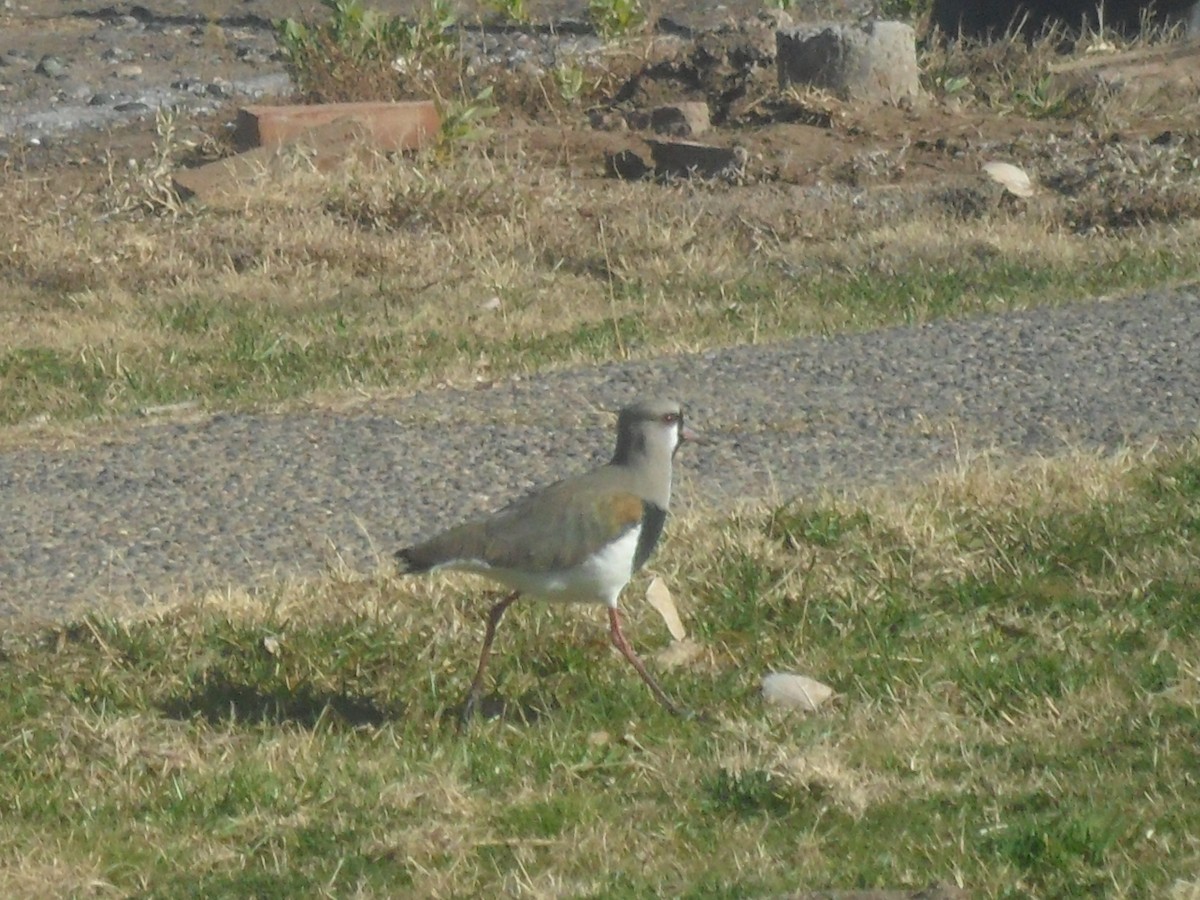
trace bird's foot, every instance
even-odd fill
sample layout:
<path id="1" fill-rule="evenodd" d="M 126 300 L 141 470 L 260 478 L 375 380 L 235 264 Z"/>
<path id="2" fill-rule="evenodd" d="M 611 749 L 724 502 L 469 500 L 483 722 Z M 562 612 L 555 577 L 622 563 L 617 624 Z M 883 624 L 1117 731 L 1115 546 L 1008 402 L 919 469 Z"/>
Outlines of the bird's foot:
<path id="1" fill-rule="evenodd" d="M 462 730 L 469 726 L 479 708 L 481 699 L 479 690 L 472 689 L 467 695 L 463 703 L 459 713 L 459 729 Z"/>

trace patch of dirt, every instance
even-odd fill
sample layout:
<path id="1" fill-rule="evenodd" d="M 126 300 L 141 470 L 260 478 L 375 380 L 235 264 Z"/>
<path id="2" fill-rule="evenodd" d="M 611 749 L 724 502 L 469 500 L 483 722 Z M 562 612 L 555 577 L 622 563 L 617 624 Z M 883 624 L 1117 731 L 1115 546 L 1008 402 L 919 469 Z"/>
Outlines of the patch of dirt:
<path id="1" fill-rule="evenodd" d="M 995 202 L 1001 191 L 980 175 L 983 163 L 999 159 L 1026 166 L 1042 186 L 1069 185 L 1080 205 L 1069 222 L 1080 229 L 1122 227 L 1194 214 L 1200 205 L 1194 190 L 1177 202 L 1174 193 L 1115 204 L 1103 180 L 1126 164 L 1114 148 L 1134 147 L 1121 189 L 1136 198 L 1141 177 L 1182 172 L 1200 128 L 1200 104 L 1179 95 L 1199 90 L 1195 82 L 1170 81 L 1171 116 L 1149 104 L 1142 115 L 1110 100 L 1121 121 L 1109 129 L 1046 113 L 1053 98 L 1023 99 L 1021 84 L 1009 84 L 1013 102 L 962 102 L 947 92 L 911 107 L 856 107 L 819 93 L 778 90 L 773 59 L 776 18 L 763 13 L 759 1 L 699 5 L 681 0 L 657 4 L 658 31 L 607 59 L 604 84 L 574 103 L 558 100 L 552 71 L 516 67 L 493 78 L 501 112 L 491 123 L 495 149 L 518 147 L 550 166 L 565 166 L 581 177 L 603 179 L 618 155 L 650 161 L 645 111 L 663 104 L 699 99 L 708 103 L 713 127 L 694 140 L 739 151 L 741 184 L 833 185 L 854 190 L 880 186 L 922 192 L 934 185 L 941 200 L 964 216 Z M 92 189 L 117 164 L 151 155 L 157 138 L 154 103 L 178 107 L 175 138 L 198 154 L 219 154 L 237 105 L 289 95 L 272 23 L 285 16 L 322 18 L 316 2 L 300 5 L 284 0 L 146 0 L 145 4 L 46 0 L 13 5 L 0 19 L 0 148 L 9 169 L 51 179 L 65 194 Z M 1061 72 L 1079 93 L 1095 82 L 1107 98 L 1122 89 L 1117 74 L 1085 61 Z M 477 31 L 492 28 L 516 45 L 551 40 L 539 25 L 523 35 L 485 24 L 486 6 L 459 8 L 460 19 Z M 586 3 L 529 3 L 535 22 L 583 21 Z M 1165 63 L 1191 74 L 1200 52 L 1171 49 Z M 369 4 L 387 12 L 410 13 L 424 4 L 379 0 Z M 1176 156 L 1164 165 L 1142 157 L 1153 146 L 1175 147 Z M 854 7 L 834 2 L 809 13 L 850 18 Z M 78 127 L 54 130 L 45 123 L 73 116 Z M 1145 52 L 1140 50 L 1136 73 L 1146 72 Z M 1109 72 L 1097 83 L 1091 70 Z"/>

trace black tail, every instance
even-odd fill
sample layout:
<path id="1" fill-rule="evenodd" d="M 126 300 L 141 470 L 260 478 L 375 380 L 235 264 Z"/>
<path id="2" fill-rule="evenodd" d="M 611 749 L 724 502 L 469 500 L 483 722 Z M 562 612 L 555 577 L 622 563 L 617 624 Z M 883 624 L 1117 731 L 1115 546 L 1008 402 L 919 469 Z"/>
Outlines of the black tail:
<path id="1" fill-rule="evenodd" d="M 428 562 L 418 558 L 415 552 L 418 548 L 408 547 L 397 551 L 394 556 L 400 574 L 420 574 L 429 571 L 431 567 Z"/>

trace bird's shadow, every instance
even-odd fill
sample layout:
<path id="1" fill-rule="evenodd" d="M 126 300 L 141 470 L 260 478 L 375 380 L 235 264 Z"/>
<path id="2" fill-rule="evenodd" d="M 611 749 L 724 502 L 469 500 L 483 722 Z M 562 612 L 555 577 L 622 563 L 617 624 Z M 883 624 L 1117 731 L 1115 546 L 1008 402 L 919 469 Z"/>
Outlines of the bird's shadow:
<path id="1" fill-rule="evenodd" d="M 403 703 L 383 704 L 374 698 L 349 692 L 325 691 L 304 683 L 291 688 L 281 685 L 268 688 L 238 680 L 219 670 L 208 670 L 194 689 L 187 693 L 165 698 L 158 704 L 165 717 L 181 720 L 202 719 L 213 724 L 240 723 L 292 724 L 311 729 L 322 723 L 346 725 L 350 727 L 377 726 L 404 718 L 407 710 Z"/>

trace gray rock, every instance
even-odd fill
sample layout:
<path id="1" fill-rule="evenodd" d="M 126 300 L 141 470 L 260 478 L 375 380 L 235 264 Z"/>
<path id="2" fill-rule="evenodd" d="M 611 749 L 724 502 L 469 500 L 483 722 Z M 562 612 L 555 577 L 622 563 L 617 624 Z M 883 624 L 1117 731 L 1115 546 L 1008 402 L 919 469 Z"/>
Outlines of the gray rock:
<path id="1" fill-rule="evenodd" d="M 132 52 L 121 48 L 111 47 L 104 50 L 100 55 L 101 61 L 112 63 L 119 63 L 128 62 L 132 60 L 134 56 Z"/>
<path id="2" fill-rule="evenodd" d="M 65 77 L 67 68 L 65 62 L 58 57 L 51 55 L 45 55 L 38 61 L 35 71 L 47 77 L 56 78 Z"/>
<path id="3" fill-rule="evenodd" d="M 709 130 L 710 124 L 708 105 L 703 100 L 694 102 L 681 102 L 655 108 L 650 112 L 650 126 L 656 133 L 679 137 L 699 136 Z"/>
<path id="4" fill-rule="evenodd" d="M 263 65 L 267 63 L 271 60 L 271 53 L 252 45 L 244 44 L 236 47 L 235 52 L 236 58 L 249 64 L 256 65 Z"/>

